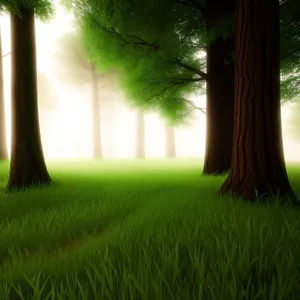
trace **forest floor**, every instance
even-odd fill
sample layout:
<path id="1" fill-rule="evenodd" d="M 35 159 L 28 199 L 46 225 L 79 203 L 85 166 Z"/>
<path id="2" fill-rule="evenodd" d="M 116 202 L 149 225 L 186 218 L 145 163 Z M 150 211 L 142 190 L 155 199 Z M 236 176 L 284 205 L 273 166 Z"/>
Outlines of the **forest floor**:
<path id="1" fill-rule="evenodd" d="M 262 299 L 299 299 L 300 291 L 300 211 L 278 205 L 250 204 L 237 198 L 215 196 L 225 177 L 201 176 L 202 165 L 200 159 L 151 160 L 139 161 L 121 160 L 91 161 L 48 162 L 48 169 L 54 182 L 51 186 L 7 194 L 3 190 L 7 183 L 8 163 L 0 163 L 0 300 L 26 299 L 35 300 L 120 299 L 159 300 L 178 299 L 182 300 L 203 299 L 207 300 Z M 288 164 L 289 178 L 296 194 L 300 199 L 300 164 Z"/>

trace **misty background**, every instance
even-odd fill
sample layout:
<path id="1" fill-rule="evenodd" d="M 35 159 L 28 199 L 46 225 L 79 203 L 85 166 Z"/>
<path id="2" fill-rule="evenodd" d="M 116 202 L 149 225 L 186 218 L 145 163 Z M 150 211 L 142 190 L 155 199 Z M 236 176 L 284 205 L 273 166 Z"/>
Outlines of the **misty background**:
<path id="1" fill-rule="evenodd" d="M 56 3 L 56 17 L 46 24 L 36 20 L 37 65 L 38 71 L 39 111 L 40 127 L 44 154 L 46 159 L 59 158 L 91 158 L 93 154 L 93 112 L 92 77 L 87 64 L 80 59 L 80 48 L 73 47 L 76 43 L 76 32 L 72 14 L 68 13 Z M 118 86 L 114 73 L 103 74 L 98 80 L 98 96 L 100 107 L 101 137 L 102 149 L 104 158 L 130 158 L 136 156 L 137 119 L 139 115 L 138 109 L 131 107 Z M 201 112 L 196 110 L 192 115 L 188 124 L 179 125 L 175 127 L 176 156 L 196 156 L 203 157 L 205 149 L 205 115 Z M 300 102 L 282 106 L 282 116 L 285 160 L 290 161 L 300 161 Z M 146 157 L 164 157 L 166 152 L 167 133 L 168 127 L 165 120 L 161 118 L 158 112 L 145 113 L 145 151 Z M 4 87 L 7 134 L 7 139 L 10 140 L 10 54 L 10 23 L 8 15 L 0 15 L 3 53 Z M 190 98 L 200 107 L 205 107 L 205 97 L 195 94 Z M 10 145 L 8 141 L 8 150 L 10 154 Z"/>

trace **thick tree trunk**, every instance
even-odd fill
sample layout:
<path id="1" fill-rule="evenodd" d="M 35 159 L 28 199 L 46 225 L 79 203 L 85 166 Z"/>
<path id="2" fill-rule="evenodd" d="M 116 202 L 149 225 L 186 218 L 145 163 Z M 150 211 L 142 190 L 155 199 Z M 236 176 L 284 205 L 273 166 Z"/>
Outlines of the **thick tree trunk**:
<path id="1" fill-rule="evenodd" d="M 4 92 L 3 66 L 3 61 L 2 57 L 3 55 L 2 51 L 2 47 L 1 28 L 0 30 L 0 160 L 4 160 L 8 159 L 7 145 L 6 138 L 6 134 L 5 113 Z"/>
<path id="2" fill-rule="evenodd" d="M 267 199 L 274 193 L 292 198 L 296 204 L 295 196 L 289 183 L 284 160 L 281 121 L 280 94 L 279 33 L 279 0 L 239 0 L 237 10 L 236 37 L 235 102 L 234 131 L 233 148 L 231 170 L 227 179 L 219 192 L 239 195 L 253 201 L 257 195 Z"/>
<path id="3" fill-rule="evenodd" d="M 11 130 L 12 134 L 11 145 L 11 156 L 8 189 L 15 188 L 21 188 L 44 183 L 50 183 L 51 180 L 47 170 L 42 149 L 38 118 L 37 85 L 36 55 L 35 32 L 34 10 L 30 9 L 20 8 L 21 17 L 11 14 L 11 69 L 12 75 L 11 98 Z"/>
<path id="4" fill-rule="evenodd" d="M 94 64 L 91 64 L 92 84 L 92 102 L 93 124 L 93 158 L 102 158 L 103 156 L 102 150 L 101 135 L 100 111 L 99 108 L 98 86 L 98 80 Z"/>
<path id="5" fill-rule="evenodd" d="M 136 112 L 136 158 L 142 159 L 145 158 L 145 137 L 144 114 L 143 110 L 138 108 Z"/>
<path id="6" fill-rule="evenodd" d="M 176 156 L 176 146 L 175 135 L 175 131 L 174 127 L 166 125 L 166 157 L 169 158 L 175 158 Z"/>
<path id="7" fill-rule="evenodd" d="M 207 99 L 206 110 L 206 144 L 203 174 L 207 175 L 220 174 L 229 171 L 231 158 L 233 134 L 233 117 L 234 95 L 234 64 L 232 58 L 232 54 L 234 50 L 234 38 L 229 38 L 225 41 L 221 38 L 219 38 L 207 46 L 207 71 L 208 79 L 206 85 L 206 95 Z M 234 13 L 235 7 L 233 0 L 211 0 L 207 2 L 208 17 L 207 15 L 207 30 L 210 30 L 219 19 L 226 14 Z"/>

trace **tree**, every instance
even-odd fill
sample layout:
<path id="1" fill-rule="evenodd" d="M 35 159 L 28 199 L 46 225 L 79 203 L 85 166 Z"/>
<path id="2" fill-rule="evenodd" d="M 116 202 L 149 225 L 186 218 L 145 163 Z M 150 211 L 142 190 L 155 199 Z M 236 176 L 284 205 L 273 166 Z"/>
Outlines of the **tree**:
<path id="1" fill-rule="evenodd" d="M 4 92 L 3 71 L 2 58 L 3 56 L 2 49 L 1 28 L 0 29 L 0 160 L 4 160 L 8 159 L 6 136 L 5 113 Z"/>
<path id="2" fill-rule="evenodd" d="M 170 126 L 169 124 L 166 124 L 165 128 L 166 138 L 166 157 L 169 158 L 175 158 L 176 156 L 176 148 L 175 131 L 174 126 Z"/>
<path id="3" fill-rule="evenodd" d="M 91 107 L 93 126 L 93 158 L 102 158 L 103 156 L 102 146 L 101 123 L 100 114 L 101 108 L 105 103 L 107 99 L 100 99 L 99 94 L 99 89 L 109 86 L 115 89 L 114 78 L 115 74 L 113 70 L 109 70 L 106 72 L 99 72 L 96 65 L 89 56 L 87 51 L 85 51 L 83 43 L 79 35 L 73 32 L 70 32 L 62 37 L 58 42 L 60 46 L 53 59 L 57 62 L 56 75 L 63 82 L 72 86 L 83 86 L 87 84 L 91 87 L 92 92 Z"/>
<path id="4" fill-rule="evenodd" d="M 207 98 L 206 105 L 206 141 L 203 174 L 221 174 L 229 170 L 230 166 L 232 141 L 233 141 L 233 114 L 234 92 L 234 65 L 232 57 L 234 50 L 234 36 L 220 36 L 208 42 L 207 53 L 207 77 L 206 94 Z M 206 20 L 207 31 L 210 35 L 225 14 L 225 16 L 234 14 L 235 10 L 235 0 L 209 0 L 207 3 L 207 15 Z"/>
<path id="5" fill-rule="evenodd" d="M 57 100 L 55 92 L 54 87 L 50 81 L 45 73 L 38 72 L 37 76 L 38 94 L 39 121 L 41 119 L 40 126 L 40 130 L 43 149 L 46 144 L 47 144 L 49 136 L 49 132 L 53 121 L 52 113 L 57 107 Z"/>
<path id="6" fill-rule="evenodd" d="M 52 111 L 56 109 L 58 103 L 56 98 L 56 94 L 53 86 L 48 77 L 45 73 L 39 72 L 37 74 L 38 100 L 38 105 L 39 109 L 47 111 Z"/>
<path id="7" fill-rule="evenodd" d="M 210 130 L 207 141 L 207 151 L 204 173 L 222 173 L 229 168 L 232 133 L 232 125 L 224 126 L 223 120 L 232 120 L 232 109 L 226 104 L 228 100 L 233 101 L 233 87 L 228 84 L 233 76 L 231 67 L 224 67 L 224 59 L 230 56 L 234 46 L 232 40 L 228 42 L 220 38 L 216 44 L 208 47 L 207 55 L 211 57 L 209 67 L 209 76 L 201 69 L 206 68 L 202 58 L 195 57 L 196 53 L 207 45 L 201 40 L 201 31 L 204 7 L 195 7 L 187 5 L 184 1 L 168 1 L 143 4 L 143 9 L 138 1 L 116 6 L 115 10 L 109 10 L 106 15 L 101 13 L 108 5 L 106 1 L 97 2 L 89 1 L 83 3 L 71 2 L 75 5 L 74 9 L 84 34 L 83 39 L 90 49 L 93 56 L 102 69 L 113 66 L 119 70 L 123 71 L 121 81 L 128 98 L 132 99 L 135 104 L 144 106 L 149 109 L 159 109 L 161 113 L 175 122 L 180 121 L 196 108 L 206 112 L 188 99 L 188 95 L 203 85 L 205 81 L 209 82 L 208 97 L 212 104 L 207 121 Z M 218 20 L 222 15 L 221 13 L 233 13 L 234 7 L 230 7 L 225 9 L 216 14 L 208 14 L 212 17 L 209 28 L 214 25 L 214 19 Z M 223 143 L 229 143 L 228 150 L 218 146 Z M 223 87 L 218 94 L 219 84 L 224 82 Z M 213 117 L 220 121 L 212 125 Z M 187 20 L 187 14 L 192 21 Z M 214 137 L 209 138 L 212 134 L 213 130 Z M 151 14 L 151 18 L 146 17 Z M 163 17 L 168 14 L 168 18 Z"/>
<path id="8" fill-rule="evenodd" d="M 36 47 L 35 38 L 35 13 L 43 19 L 47 19 L 51 16 L 53 9 L 50 1 L 19 1 L 8 0 L 6 1 L 1 1 L 0 10 L 4 9 L 10 12 L 11 22 L 11 68 L 12 76 L 11 99 L 11 133 L 12 131 L 10 170 L 8 186 L 9 190 L 13 188 L 22 188 L 34 185 L 51 182 L 46 166 L 42 149 L 38 118 L 37 95 Z"/>
<path id="9" fill-rule="evenodd" d="M 300 99 L 298 98 L 296 103 L 293 103 L 291 114 L 288 119 L 288 133 L 289 137 L 293 139 L 293 141 L 300 144 Z"/>
<path id="10" fill-rule="evenodd" d="M 141 159 L 145 158 L 145 131 L 144 118 L 144 114 L 143 110 L 138 108 L 136 111 L 136 158 Z"/>
<path id="11" fill-rule="evenodd" d="M 242 196 L 252 201 L 258 196 L 266 198 L 277 193 L 283 197 L 292 199 L 294 203 L 298 204 L 289 182 L 284 162 L 280 105 L 280 57 L 279 53 L 280 43 L 279 16 L 279 0 L 239 0 L 237 4 L 236 23 L 236 46 L 235 89 L 234 133 L 231 168 L 228 177 L 220 189 L 220 193 L 230 193 Z"/>
<path id="12" fill-rule="evenodd" d="M 204 174 L 221 173 L 229 169 L 233 126 L 233 63 L 234 59 L 233 46 L 234 34 L 233 29 L 234 1 L 196 1 L 178 0 L 154 1 L 143 3 L 137 1 L 112 1 L 105 0 L 97 1 L 91 0 L 83 2 L 78 0 L 65 0 L 75 13 L 79 26 L 83 32 L 83 39 L 90 49 L 92 55 L 99 66 L 105 69 L 113 66 L 117 69 L 122 71 L 121 81 L 124 89 L 130 99 L 137 105 L 143 105 L 150 109 L 158 109 L 165 116 L 179 122 L 191 112 L 197 105 L 189 100 L 189 94 L 202 87 L 205 81 L 208 86 L 206 91 L 208 100 L 207 135 L 207 143 Z M 204 58 L 196 57 L 200 50 L 206 50 L 207 46 L 207 74 L 204 70 L 206 66 Z M 284 18 L 285 29 L 289 27 L 288 18 Z"/>

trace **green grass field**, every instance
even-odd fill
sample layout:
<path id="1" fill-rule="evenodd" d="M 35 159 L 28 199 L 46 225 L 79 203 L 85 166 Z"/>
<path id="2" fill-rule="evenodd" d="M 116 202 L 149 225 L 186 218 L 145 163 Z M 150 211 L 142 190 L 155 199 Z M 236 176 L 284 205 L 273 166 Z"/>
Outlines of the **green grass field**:
<path id="1" fill-rule="evenodd" d="M 85 161 L 49 162 L 48 169 L 55 183 L 49 186 L 6 195 L 3 190 L 7 182 L 8 164 L 0 162 L 0 299 L 60 300 L 95 299 L 135 300 L 202 299 L 209 300 L 276 299 L 300 299 L 300 211 L 277 205 L 248 204 L 240 199 L 227 197 L 217 198 L 216 193 L 226 177 L 205 177 L 201 175 L 202 166 L 200 159 L 178 159 L 172 160 L 149 160 L 145 161 L 119 160 L 100 162 Z M 290 180 L 296 194 L 300 199 L 300 164 L 288 165 Z"/>

